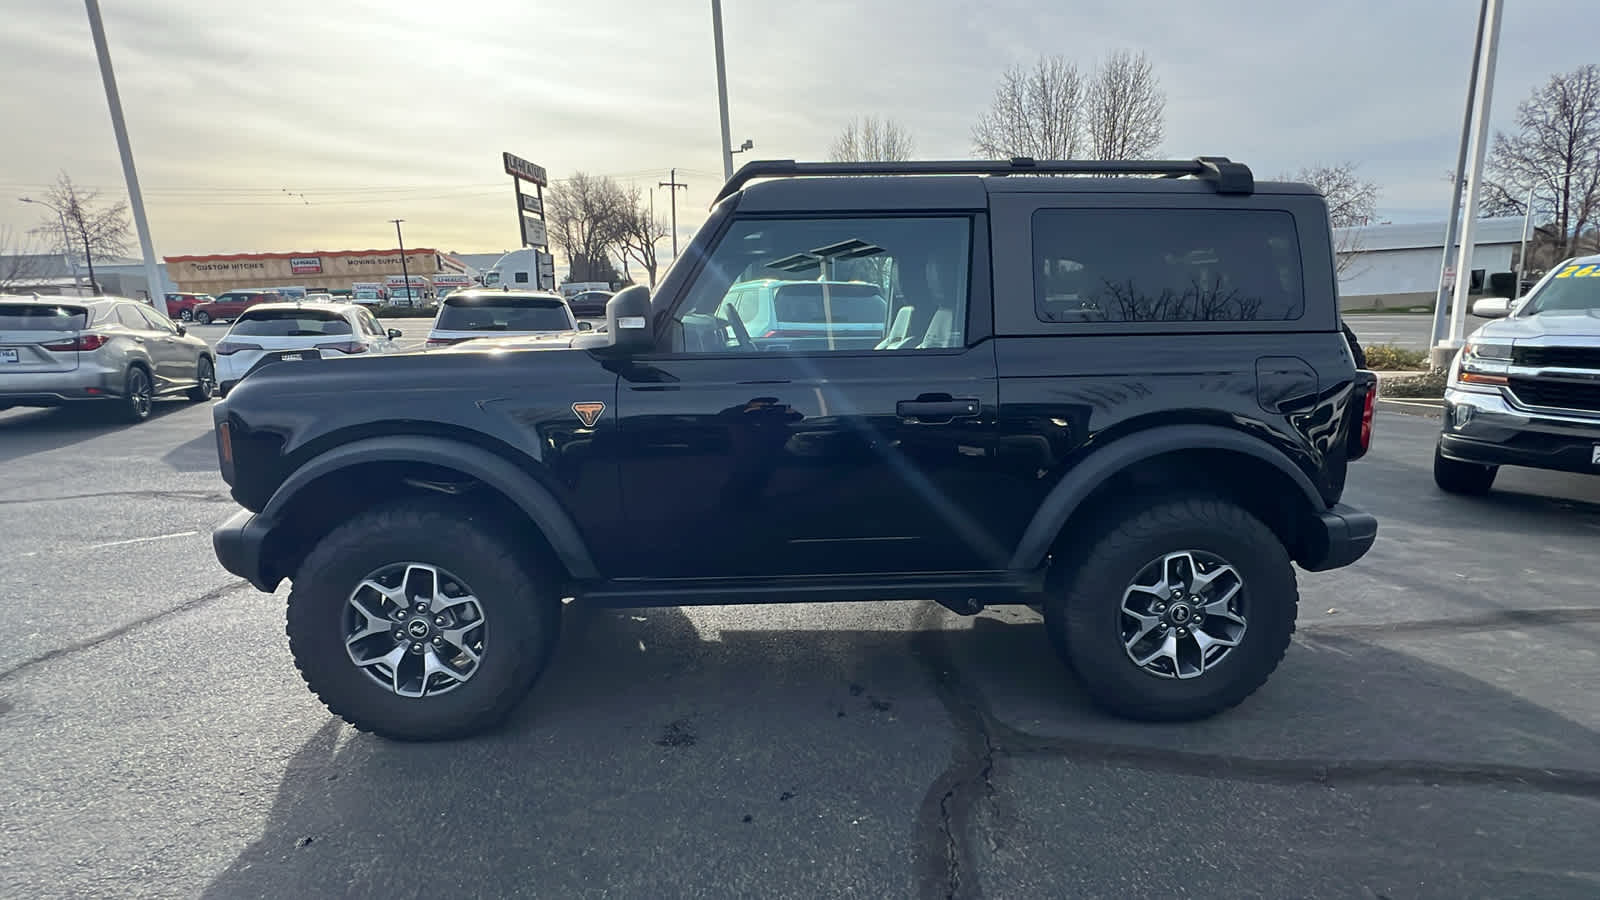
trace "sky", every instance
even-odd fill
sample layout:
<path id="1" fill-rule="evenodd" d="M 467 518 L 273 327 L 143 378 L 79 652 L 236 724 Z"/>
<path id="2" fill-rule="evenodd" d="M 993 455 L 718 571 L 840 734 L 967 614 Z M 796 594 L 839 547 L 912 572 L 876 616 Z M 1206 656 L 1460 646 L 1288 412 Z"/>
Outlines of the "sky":
<path id="1" fill-rule="evenodd" d="M 446 3 L 411 0 L 247 3 L 211 0 L 102 0 L 105 25 L 158 255 L 394 247 L 393 218 L 404 218 L 406 244 L 464 253 L 508 250 L 517 244 L 515 201 L 499 155 L 506 150 L 546 167 L 556 180 L 580 170 L 634 184 L 665 213 L 670 169 L 677 168 L 679 233 L 687 241 L 722 181 L 710 4 L 704 0 L 456 0 Z M 839 128 L 856 115 L 887 115 L 911 132 L 918 158 L 969 158 L 971 132 L 1004 69 L 1057 53 L 1088 67 L 1115 49 L 1147 52 L 1167 94 L 1165 156 L 1223 155 L 1246 162 L 1263 178 L 1317 163 L 1351 162 L 1381 187 L 1380 217 L 1400 221 L 1443 221 L 1459 136 L 1478 5 L 1474 0 L 1326 0 L 1317 4 L 1263 0 L 1209 6 L 1171 0 L 987 1 L 727 0 L 723 3 L 732 142 L 754 141 L 754 150 L 733 158 L 822 159 Z M 36 227 L 39 209 L 14 198 L 41 192 L 61 171 L 109 196 L 127 195 L 85 14 L 81 4 L 0 1 L 0 227 Z M 1517 103 L 1551 75 L 1600 60 L 1593 27 L 1566 27 L 1576 9 L 1568 0 L 1522 0 L 1506 4 L 1493 107 L 1494 127 L 1510 129 Z"/>

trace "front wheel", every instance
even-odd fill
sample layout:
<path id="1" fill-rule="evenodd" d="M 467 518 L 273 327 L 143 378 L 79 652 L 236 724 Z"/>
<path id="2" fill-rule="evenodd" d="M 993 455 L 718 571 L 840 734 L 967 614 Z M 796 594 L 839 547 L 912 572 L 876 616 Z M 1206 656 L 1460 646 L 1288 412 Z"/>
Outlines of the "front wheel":
<path id="1" fill-rule="evenodd" d="M 1443 456 L 1442 452 L 1436 447 L 1433 466 L 1434 480 L 1440 489 L 1449 493 L 1470 496 L 1482 496 L 1490 491 L 1497 475 L 1498 467 L 1451 460 Z"/>
<path id="2" fill-rule="evenodd" d="M 204 325 L 210 324 L 212 320 L 210 314 L 205 311 L 200 311 L 191 313 L 193 319 L 197 324 Z"/>
<path id="3" fill-rule="evenodd" d="M 561 618 L 552 573 L 536 571 L 503 536 L 504 529 L 468 505 L 430 498 L 395 501 L 354 517 L 322 540 L 297 571 L 288 603 L 287 628 L 292 655 L 308 686 L 332 712 L 357 728 L 396 740 L 441 740 L 468 736 L 499 724 L 521 700 L 552 654 Z"/>
<path id="4" fill-rule="evenodd" d="M 1061 577 L 1063 589 L 1050 593 L 1045 604 L 1045 623 L 1093 702 L 1115 715 L 1136 720 L 1169 721 L 1201 719 L 1235 706 L 1264 684 L 1287 650 L 1297 614 L 1298 592 L 1288 553 L 1276 535 L 1251 513 L 1227 500 L 1203 497 L 1178 497 L 1157 501 L 1125 515 L 1086 553 L 1071 560 L 1074 570 Z"/>
<path id="5" fill-rule="evenodd" d="M 211 359 L 201 356 L 198 361 L 196 372 L 196 386 L 188 392 L 189 399 L 198 402 L 210 399 L 216 387 L 215 369 Z"/>

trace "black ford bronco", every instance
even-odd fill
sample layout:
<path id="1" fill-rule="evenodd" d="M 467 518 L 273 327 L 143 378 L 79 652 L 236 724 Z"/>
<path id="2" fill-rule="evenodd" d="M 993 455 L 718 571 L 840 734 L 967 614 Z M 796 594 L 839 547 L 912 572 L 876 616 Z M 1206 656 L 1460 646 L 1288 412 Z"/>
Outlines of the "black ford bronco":
<path id="1" fill-rule="evenodd" d="M 244 509 L 214 533 L 218 559 L 264 592 L 291 578 L 286 626 L 293 655 L 312 691 L 353 726 L 397 739 L 455 738 L 494 725 L 517 704 L 552 654 L 564 601 L 615 607 L 877 599 L 933 600 L 967 615 L 997 603 L 1041 609 L 1049 636 L 1095 702 L 1117 715 L 1146 720 L 1196 719 L 1238 704 L 1263 683 L 1285 653 L 1297 614 L 1296 572 L 1347 566 L 1372 546 L 1376 520 L 1340 502 L 1349 464 L 1369 449 L 1376 380 L 1357 365 L 1337 310 L 1333 253 L 1324 199 L 1305 185 L 1256 183 L 1248 167 L 1219 158 L 1166 162 L 749 163 L 723 188 L 706 223 L 654 291 L 631 286 L 609 299 L 603 331 L 470 342 L 445 350 L 339 361 L 304 355 L 260 367 L 215 408 L 221 472 Z"/>

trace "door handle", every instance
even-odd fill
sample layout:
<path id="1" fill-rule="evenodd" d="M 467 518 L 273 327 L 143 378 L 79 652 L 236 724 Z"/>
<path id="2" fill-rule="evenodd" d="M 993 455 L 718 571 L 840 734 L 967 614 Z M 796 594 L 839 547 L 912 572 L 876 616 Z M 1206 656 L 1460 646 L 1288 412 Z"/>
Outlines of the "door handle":
<path id="1" fill-rule="evenodd" d="M 943 399 L 923 399 L 898 402 L 896 408 L 897 415 L 904 419 L 910 419 L 921 422 L 948 422 L 956 418 L 970 418 L 980 415 L 981 402 L 976 398 L 947 398 Z"/>

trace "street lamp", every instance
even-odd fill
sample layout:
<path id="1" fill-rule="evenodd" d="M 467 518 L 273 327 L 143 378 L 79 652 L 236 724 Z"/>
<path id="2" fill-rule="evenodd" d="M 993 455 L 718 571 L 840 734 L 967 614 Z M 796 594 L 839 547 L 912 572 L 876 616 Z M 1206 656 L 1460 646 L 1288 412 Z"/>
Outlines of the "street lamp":
<path id="1" fill-rule="evenodd" d="M 725 180 L 731 180 L 733 172 L 729 120 L 727 87 L 725 69 L 721 5 L 720 0 L 712 0 L 713 29 L 715 60 L 718 87 L 721 140 Z"/>
<path id="2" fill-rule="evenodd" d="M 1527 202 L 1525 209 L 1525 218 L 1521 236 L 1521 242 L 1519 250 L 1517 276 L 1518 280 L 1517 291 L 1520 295 L 1521 287 L 1521 282 L 1524 278 L 1528 269 L 1526 258 L 1528 235 L 1531 220 L 1532 204 L 1537 186 L 1536 182 L 1530 185 Z M 1553 176 L 1551 180 L 1556 180 L 1571 177 L 1574 173 L 1570 171 Z M 1565 233 L 1561 238 L 1565 241 Z"/>
<path id="3" fill-rule="evenodd" d="M 747 138 L 739 148 L 730 148 L 728 152 L 732 154 L 745 152 L 753 149 L 753 141 Z"/>
<path id="4" fill-rule="evenodd" d="M 63 252 L 74 278 L 74 290 L 81 290 L 81 282 L 75 260 L 72 255 L 72 248 L 70 232 L 66 224 L 64 212 L 53 204 L 47 201 L 37 200 L 27 197 L 18 197 L 20 202 L 44 206 L 57 214 L 63 237 Z M 92 260 L 90 260 L 91 272 L 91 282 L 93 282 L 92 271 Z"/>

